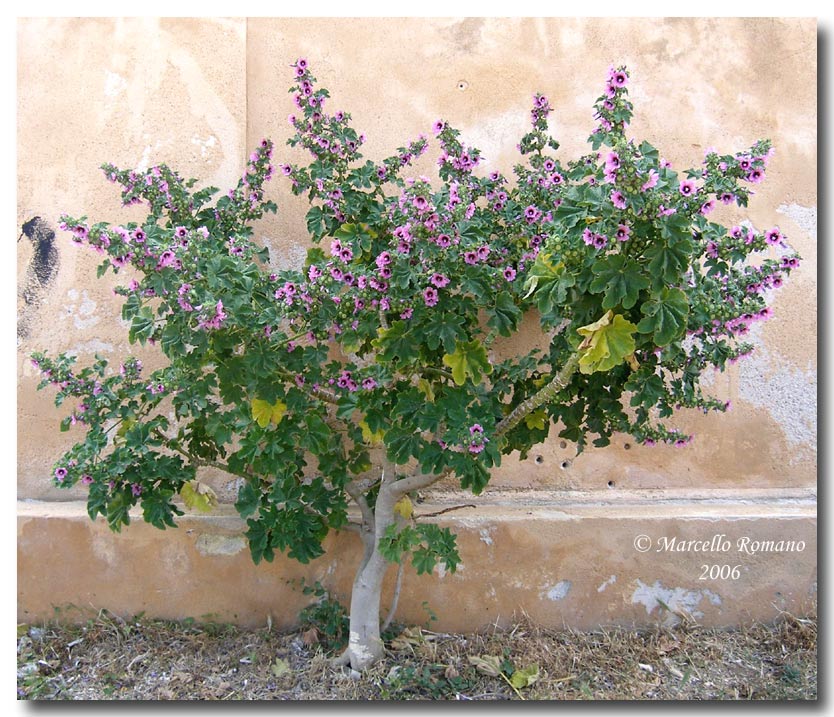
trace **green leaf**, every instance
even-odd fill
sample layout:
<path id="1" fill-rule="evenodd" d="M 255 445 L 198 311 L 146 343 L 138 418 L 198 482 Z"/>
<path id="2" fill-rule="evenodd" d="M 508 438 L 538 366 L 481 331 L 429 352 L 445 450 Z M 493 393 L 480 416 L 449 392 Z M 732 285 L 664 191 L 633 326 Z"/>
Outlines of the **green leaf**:
<path id="1" fill-rule="evenodd" d="M 479 384 L 483 376 L 491 374 L 492 368 L 484 347 L 477 339 L 470 342 L 457 342 L 454 353 L 443 355 L 443 363 L 451 369 L 454 381 L 458 386 L 462 386 L 469 376 L 475 385 Z"/>
<path id="2" fill-rule="evenodd" d="M 689 302 L 684 292 L 675 288 L 664 288 L 659 297 L 652 298 L 640 307 L 644 317 L 637 326 L 637 330 L 641 333 L 652 333 L 656 346 L 664 346 L 683 336 L 686 330 L 689 311 Z"/>
<path id="3" fill-rule="evenodd" d="M 416 357 L 419 346 L 418 339 L 411 330 L 407 322 L 400 320 L 393 322 L 388 329 L 379 329 L 377 338 L 372 341 L 372 346 L 377 349 L 379 358 L 385 361 L 394 361 L 407 362 Z"/>
<path id="4" fill-rule="evenodd" d="M 412 563 L 418 575 L 423 574 L 431 573 L 436 563 L 436 557 L 434 553 L 427 548 L 421 547 L 414 550 L 412 554 Z"/>
<path id="5" fill-rule="evenodd" d="M 488 325 L 498 331 L 501 336 L 510 337 L 519 324 L 522 316 L 522 312 L 516 305 L 508 291 L 502 291 L 497 295 L 495 305 L 488 310 L 489 317 L 488 321 Z"/>
<path id="6" fill-rule="evenodd" d="M 259 508 L 261 496 L 259 491 L 253 483 L 246 481 L 239 490 L 235 507 L 239 514 L 244 518 L 254 514 Z"/>
<path id="7" fill-rule="evenodd" d="M 137 340 L 143 345 L 152 336 L 154 328 L 154 318 L 152 310 L 148 307 L 142 307 L 138 314 L 134 317 L 129 330 L 129 340 L 131 344 Z"/>
<path id="8" fill-rule="evenodd" d="M 591 283 L 589 289 L 592 293 L 604 293 L 602 309 L 612 309 L 620 305 L 625 309 L 629 309 L 634 306 L 638 299 L 640 291 L 649 287 L 650 283 L 647 277 L 643 274 L 639 265 L 635 260 L 626 258 L 623 254 L 614 254 L 606 257 L 595 264 L 593 270 L 595 277 Z"/>
<path id="9" fill-rule="evenodd" d="M 451 353 L 455 350 L 456 342 L 466 335 L 463 317 L 445 311 L 442 315 L 433 317 L 431 323 L 425 328 L 425 341 L 428 348 L 434 351 L 442 344 L 444 351 Z"/>
<path id="10" fill-rule="evenodd" d="M 547 414 L 544 409 L 539 409 L 525 416 L 524 420 L 527 428 L 532 430 L 535 429 L 544 430 L 547 422 L 549 420 Z"/>
<path id="11" fill-rule="evenodd" d="M 619 314 L 615 315 L 609 310 L 601 319 L 594 323 L 577 329 L 578 333 L 585 337 L 584 349 L 580 346 L 582 353 L 579 363 L 580 373 L 591 374 L 600 371 L 606 371 L 618 365 L 635 351 L 635 342 L 633 334 L 638 328 Z"/>
<path id="12" fill-rule="evenodd" d="M 334 237 L 348 243 L 364 252 L 370 252 L 372 248 L 372 240 L 376 237 L 376 233 L 366 224 L 362 223 L 358 224 L 350 223 L 345 223 L 334 233 Z"/>
<path id="13" fill-rule="evenodd" d="M 647 267 L 656 284 L 672 284 L 677 282 L 686 271 L 689 265 L 689 258 L 691 251 L 691 241 L 679 241 L 671 245 L 657 244 L 650 245 L 644 252 L 645 258 L 649 260 Z"/>
<path id="14" fill-rule="evenodd" d="M 251 404 L 252 416 L 261 428 L 265 428 L 271 423 L 278 425 L 281 421 L 286 413 L 287 405 L 278 399 L 273 405 L 262 399 L 252 399 Z"/>
<path id="15" fill-rule="evenodd" d="M 319 241 L 326 231 L 325 228 L 324 213 L 321 207 L 313 206 L 308 210 L 306 218 L 307 229 L 315 241 Z"/>
<path id="16" fill-rule="evenodd" d="M 540 288 L 560 278 L 565 268 L 564 262 L 556 261 L 552 253 L 545 251 L 541 251 L 537 256 L 532 266 L 524 283 L 523 288 L 525 292 L 523 298 L 526 299 L 532 296 Z"/>

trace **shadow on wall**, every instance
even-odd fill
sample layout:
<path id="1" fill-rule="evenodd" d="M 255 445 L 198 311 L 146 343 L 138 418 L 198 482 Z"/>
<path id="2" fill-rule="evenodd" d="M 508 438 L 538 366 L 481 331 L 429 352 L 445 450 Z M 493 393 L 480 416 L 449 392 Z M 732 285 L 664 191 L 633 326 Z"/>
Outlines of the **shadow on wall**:
<path id="1" fill-rule="evenodd" d="M 24 223 L 18 241 L 25 236 L 32 243 L 33 253 L 28 265 L 18 296 L 23 302 L 22 306 L 18 304 L 17 336 L 19 340 L 27 338 L 32 320 L 48 285 L 58 272 L 58 251 L 55 245 L 55 232 L 45 220 L 37 216 Z"/>

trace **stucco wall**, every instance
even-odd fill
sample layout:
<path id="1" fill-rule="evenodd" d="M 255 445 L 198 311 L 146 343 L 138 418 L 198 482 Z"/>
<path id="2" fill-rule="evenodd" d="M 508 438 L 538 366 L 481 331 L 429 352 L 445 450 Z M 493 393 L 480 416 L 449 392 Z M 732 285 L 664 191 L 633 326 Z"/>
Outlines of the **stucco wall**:
<path id="1" fill-rule="evenodd" d="M 95 280 L 96 257 L 75 247 L 55 228 L 60 212 L 116 221 L 141 218 L 137 211 L 119 208 L 118 193 L 97 168 L 103 161 L 140 169 L 162 161 L 217 187 L 233 186 L 250 150 L 264 135 L 275 139 L 277 163 L 302 158 L 283 143 L 289 135 L 291 62 L 302 55 L 331 95 L 330 106 L 352 112 L 355 127 L 367 134 L 366 157 L 379 160 L 444 118 L 484 152 L 484 170 L 510 171 L 516 159 L 515 143 L 525 130 L 531 96 L 541 90 L 555 107 L 550 123 L 566 160 L 583 153 L 593 125 L 592 108 L 610 64 L 627 64 L 632 73 L 630 96 L 636 107 L 631 136 L 651 141 L 678 170 L 699 164 L 707 147 L 732 153 L 768 136 L 777 151 L 747 210 L 720 208 L 727 222 L 747 218 L 759 229 L 778 225 L 805 261 L 774 300 L 775 317 L 757 328 L 755 355 L 712 379 L 716 395 L 732 400 L 735 408 L 724 416 L 686 415 L 681 425 L 696 432 L 696 443 L 685 449 L 636 447 L 627 437 L 574 458 L 573 447 L 554 438 L 521 466 L 510 459 L 494 475 L 492 494 L 542 501 L 550 491 L 587 491 L 604 501 L 617 501 L 617 491 L 748 491 L 750 495 L 813 496 L 816 483 L 816 193 L 816 21 L 808 19 L 263 19 L 23 19 L 18 22 L 18 470 L 20 500 L 62 501 L 83 499 L 83 493 L 50 487 L 50 465 L 73 440 L 73 434 L 59 434 L 51 394 L 35 392 L 36 378 L 26 358 L 33 349 L 74 350 L 84 362 L 97 351 L 113 359 L 132 351 L 109 280 Z M 276 266 L 298 265 L 303 260 L 305 205 L 278 176 L 267 188 L 280 213 L 257 225 L 257 236 L 269 246 Z M 234 497 L 224 475 L 207 476 L 225 500 Z M 413 174 L 433 172 L 431 149 Z"/>

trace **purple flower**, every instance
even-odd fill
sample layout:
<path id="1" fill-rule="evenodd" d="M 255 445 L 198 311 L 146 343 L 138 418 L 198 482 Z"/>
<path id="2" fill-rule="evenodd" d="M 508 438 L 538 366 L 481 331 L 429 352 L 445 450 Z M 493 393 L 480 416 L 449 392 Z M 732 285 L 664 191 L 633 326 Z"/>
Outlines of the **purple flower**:
<path id="1" fill-rule="evenodd" d="M 430 286 L 426 288 L 423 292 L 423 296 L 426 306 L 433 307 L 438 303 L 438 293 L 436 288 Z"/>
<path id="2" fill-rule="evenodd" d="M 515 279 L 517 274 L 515 269 L 511 266 L 507 266 L 503 271 L 503 275 L 506 281 L 511 282 Z"/>
<path id="3" fill-rule="evenodd" d="M 442 274 L 439 273 L 435 273 L 431 276 L 430 280 L 433 285 L 439 288 L 442 288 L 449 284 L 450 281 L 449 278 Z"/>
<path id="4" fill-rule="evenodd" d="M 713 200 L 709 200 L 703 204 L 700 209 L 700 213 L 703 215 L 707 215 L 715 208 L 715 204 Z"/>
<path id="5" fill-rule="evenodd" d="M 536 207 L 532 205 L 525 208 L 524 213 L 525 217 L 529 223 L 535 222 L 541 215 L 541 211 Z"/>
<path id="6" fill-rule="evenodd" d="M 158 264 L 158 267 L 166 267 L 171 266 L 176 262 L 176 257 L 173 251 L 169 250 L 165 250 L 160 256 Z"/>
<path id="7" fill-rule="evenodd" d="M 620 224 L 615 232 L 615 236 L 618 241 L 622 242 L 627 241 L 630 237 L 630 227 L 625 224 Z"/>
<path id="8" fill-rule="evenodd" d="M 90 485 L 93 481 L 92 475 L 86 474 L 81 477 L 81 483 L 85 485 Z"/>
<path id="9" fill-rule="evenodd" d="M 464 259 L 465 263 L 473 265 L 478 263 L 478 256 L 477 252 L 471 250 L 464 252 Z"/>
<path id="10" fill-rule="evenodd" d="M 772 245 L 779 244 L 783 238 L 778 227 L 774 227 L 774 228 L 768 231 L 765 236 L 765 239 L 767 243 Z"/>
<path id="11" fill-rule="evenodd" d="M 641 192 L 644 192 L 651 188 L 655 187 L 658 183 L 659 175 L 656 170 L 653 169 L 649 171 L 649 176 L 647 180 L 641 187 Z"/>
<path id="12" fill-rule="evenodd" d="M 377 385 L 377 381 L 373 378 L 369 377 L 362 380 L 362 387 L 367 390 L 373 390 Z"/>
<path id="13" fill-rule="evenodd" d="M 610 198 L 615 207 L 622 209 L 626 209 L 626 200 L 624 195 L 619 191 L 613 191 L 610 196 Z"/>
<path id="14" fill-rule="evenodd" d="M 621 88 L 626 86 L 628 81 L 628 77 L 626 73 L 622 71 L 616 71 L 611 74 L 609 80 L 610 85 L 615 88 Z"/>
<path id="15" fill-rule="evenodd" d="M 62 482 L 66 477 L 68 472 L 67 472 L 66 468 L 60 467 L 55 470 L 54 474 L 57 481 Z"/>
<path id="16" fill-rule="evenodd" d="M 146 235 L 144 231 L 137 228 L 132 234 L 132 239 L 138 243 L 144 243 L 146 239 Z"/>
<path id="17" fill-rule="evenodd" d="M 679 185 L 679 191 L 682 195 L 687 196 L 693 196 L 696 192 L 696 186 L 693 180 L 682 180 Z"/>
<path id="18" fill-rule="evenodd" d="M 131 491 L 133 495 L 139 497 L 142 493 L 142 486 L 136 483 L 131 484 Z"/>

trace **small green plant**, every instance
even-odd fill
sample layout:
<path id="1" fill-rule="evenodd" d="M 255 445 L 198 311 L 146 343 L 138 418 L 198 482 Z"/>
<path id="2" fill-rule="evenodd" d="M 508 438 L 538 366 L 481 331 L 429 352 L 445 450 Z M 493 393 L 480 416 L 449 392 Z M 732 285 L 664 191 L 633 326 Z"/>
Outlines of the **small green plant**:
<path id="1" fill-rule="evenodd" d="M 315 629 L 318 641 L 328 650 L 334 650 L 343 649 L 348 642 L 349 622 L 349 615 L 344 605 L 332 597 L 320 582 L 316 581 L 312 586 L 306 585 L 301 589 L 304 594 L 313 595 L 317 598 L 315 602 L 302 609 L 299 614 L 300 625 L 303 630 Z"/>
<path id="2" fill-rule="evenodd" d="M 460 674 L 450 666 L 442 664 L 432 664 L 420 667 L 408 666 L 395 666 L 380 685 L 381 698 L 386 699 L 405 699 L 412 696 L 435 699 L 454 699 L 460 694 L 472 690 L 478 683 L 473 677 Z"/>

